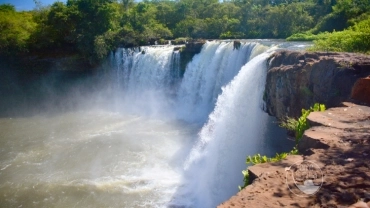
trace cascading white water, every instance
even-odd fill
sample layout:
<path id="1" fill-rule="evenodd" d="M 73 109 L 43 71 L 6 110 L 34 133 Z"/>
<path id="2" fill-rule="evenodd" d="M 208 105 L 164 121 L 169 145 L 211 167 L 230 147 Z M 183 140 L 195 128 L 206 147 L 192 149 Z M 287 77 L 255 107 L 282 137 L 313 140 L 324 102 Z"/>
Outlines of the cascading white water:
<path id="1" fill-rule="evenodd" d="M 155 47 L 143 47 L 131 49 L 118 48 L 114 54 L 114 66 L 116 72 L 112 74 L 116 77 L 116 84 L 124 84 L 124 91 L 128 93 L 132 93 L 144 91 L 150 89 L 152 89 L 164 91 L 168 89 L 174 81 L 180 77 L 179 66 L 179 55 L 178 51 L 174 51 L 174 46 L 160 46 Z"/>
<path id="2" fill-rule="evenodd" d="M 261 109 L 266 70 L 267 47 L 255 42 L 244 42 L 238 50 L 233 48 L 233 43 L 212 41 L 205 44 L 200 53 L 188 64 L 183 79 L 180 75 L 180 53 L 174 51 L 174 46 L 152 46 L 139 49 L 118 49 L 110 58 L 111 65 L 110 72 L 101 79 L 104 85 L 90 95 L 82 98 L 72 94 L 82 107 L 66 112 L 56 110 L 56 114 L 22 118 L 0 118 L 0 203 L 5 207 L 185 207 L 206 208 L 215 206 L 237 192 L 238 186 L 242 184 L 242 171 L 245 167 L 245 155 L 257 153 L 275 154 L 277 145 L 271 148 L 271 142 L 265 138 L 269 118 Z"/>
<path id="3" fill-rule="evenodd" d="M 262 110 L 262 98 L 266 75 L 266 60 L 270 53 L 266 52 L 248 62 L 230 84 L 223 88 L 222 93 L 218 98 L 214 111 L 210 114 L 209 119 L 205 126 L 200 131 L 198 140 L 189 155 L 184 167 L 187 181 L 179 194 L 181 198 L 174 201 L 187 207 L 214 207 L 218 204 L 227 199 L 237 191 L 237 187 L 241 184 L 241 178 L 236 176 L 241 175 L 239 171 L 245 168 L 245 154 L 260 149 L 261 138 L 263 138 L 268 119 L 268 116 Z M 183 202 L 184 197 L 193 199 L 189 205 L 189 201 Z"/>
<path id="4" fill-rule="evenodd" d="M 255 42 L 242 43 L 240 49 L 234 49 L 233 42 L 222 42 L 212 41 L 205 44 L 199 54 L 195 55 L 192 61 L 188 64 L 183 78 L 176 94 L 177 101 L 173 103 L 170 91 L 176 88 L 176 82 L 180 77 L 178 61 L 178 53 L 173 53 L 173 47 L 158 48 L 150 47 L 143 48 L 145 54 L 139 51 L 119 49 L 115 54 L 115 64 L 117 76 L 117 86 L 124 84 L 122 91 L 131 104 L 133 101 L 138 108 L 138 100 L 144 98 L 144 105 L 139 104 L 139 110 L 150 107 L 148 112 L 152 112 L 163 106 L 169 112 L 174 110 L 176 114 L 175 119 L 180 119 L 192 123 L 198 123 L 202 124 L 208 120 L 200 132 L 195 144 L 189 146 L 188 155 L 183 167 L 183 182 L 174 195 L 171 206 L 199 207 L 212 207 L 225 200 L 237 191 L 237 187 L 242 183 L 241 170 L 245 169 L 245 154 L 261 148 L 260 143 L 264 134 L 268 116 L 262 110 L 262 96 L 265 82 L 266 68 L 265 61 L 268 55 L 267 47 Z M 167 101 L 171 99 L 171 105 Z M 228 176 L 240 176 L 231 178 Z"/>
<path id="5" fill-rule="evenodd" d="M 233 77 L 238 73 L 242 66 L 255 56 L 253 51 L 257 52 L 259 50 L 254 50 L 257 45 L 262 46 L 254 42 L 246 43 L 242 43 L 239 49 L 234 48 L 233 42 L 221 42 L 211 41 L 213 42 L 208 42 L 204 45 L 200 54 L 194 56 L 193 60 L 188 64 L 178 93 L 178 99 L 177 110 L 179 118 L 183 119 L 190 122 L 204 122 L 213 108 L 217 98 L 221 91 L 221 87 L 230 82 Z M 189 112 L 193 112 L 190 115 Z"/>
<path id="6" fill-rule="evenodd" d="M 167 113 L 173 102 L 173 97 L 171 97 L 176 91 L 178 82 L 180 78 L 179 56 L 179 52 L 174 50 L 174 46 L 159 46 L 155 47 L 144 47 L 132 49 L 125 49 L 121 48 L 117 49 L 111 61 L 114 69 L 112 74 L 115 85 L 115 90 L 117 101 L 117 107 L 126 111 L 143 114 L 145 115 L 156 116 Z"/>

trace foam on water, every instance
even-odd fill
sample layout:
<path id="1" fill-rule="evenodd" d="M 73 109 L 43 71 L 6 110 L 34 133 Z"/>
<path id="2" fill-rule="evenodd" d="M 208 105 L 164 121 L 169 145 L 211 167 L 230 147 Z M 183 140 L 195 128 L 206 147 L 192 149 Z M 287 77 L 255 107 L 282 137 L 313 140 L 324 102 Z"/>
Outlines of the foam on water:
<path id="1" fill-rule="evenodd" d="M 22 205 L 27 207 L 34 206 L 43 207 L 58 206 L 67 206 L 88 207 L 95 203 L 96 208 L 100 206 L 129 207 L 163 207 L 169 201 L 181 181 L 181 167 L 183 155 L 181 148 L 191 145 L 189 140 L 198 128 L 176 122 L 169 122 L 134 116 L 125 116 L 115 113 L 91 112 L 79 112 L 46 118 L 42 117 L 20 120 L 1 120 L 3 131 L 6 141 L 2 140 L 0 168 L 1 169 L 0 200 L 4 206 L 15 207 Z M 17 143 L 24 145 L 13 146 Z M 29 138 L 22 135 L 29 134 Z"/>
<path id="2" fill-rule="evenodd" d="M 154 47 L 144 47 L 140 49 L 119 49 L 109 57 L 111 66 L 103 78 L 107 80 L 105 88 L 97 92 L 91 99 L 107 99 L 102 106 L 52 115 L 10 119 L 0 118 L 0 202 L 5 207 L 198 207 L 204 208 L 213 207 L 236 193 L 243 180 L 241 172 L 245 167 L 245 155 L 265 151 L 264 140 L 269 118 L 262 110 L 262 98 L 266 75 L 266 60 L 271 51 L 265 52 L 268 48 L 256 42 L 243 42 L 238 50 L 233 48 L 233 42 L 222 42 L 212 41 L 206 43 L 200 51 L 187 66 L 185 74 L 181 77 L 179 61 L 180 52 L 174 52 L 174 46 Z"/>

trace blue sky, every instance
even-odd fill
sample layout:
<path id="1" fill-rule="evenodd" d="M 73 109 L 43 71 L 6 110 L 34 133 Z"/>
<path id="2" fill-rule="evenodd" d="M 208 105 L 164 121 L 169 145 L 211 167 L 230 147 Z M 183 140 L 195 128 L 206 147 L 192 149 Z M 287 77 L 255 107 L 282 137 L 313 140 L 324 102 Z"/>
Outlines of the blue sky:
<path id="1" fill-rule="evenodd" d="M 9 3 L 15 6 L 17 10 L 31 10 L 35 8 L 35 4 L 33 0 L 0 0 L 0 4 Z M 40 0 L 43 6 L 46 6 L 51 4 L 57 1 L 58 0 Z M 60 0 L 58 1 L 65 2 L 66 2 L 66 0 Z"/>

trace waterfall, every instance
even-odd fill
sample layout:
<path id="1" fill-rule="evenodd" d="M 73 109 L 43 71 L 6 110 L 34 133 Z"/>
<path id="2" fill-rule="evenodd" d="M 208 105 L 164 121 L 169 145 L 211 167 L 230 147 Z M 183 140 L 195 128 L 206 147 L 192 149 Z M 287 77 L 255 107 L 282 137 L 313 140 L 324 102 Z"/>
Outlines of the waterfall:
<path id="1" fill-rule="evenodd" d="M 168 114 L 168 109 L 173 109 L 176 118 L 191 122 L 204 123 L 213 109 L 218 96 L 221 92 L 221 88 L 231 81 L 241 68 L 245 64 L 255 56 L 264 51 L 266 47 L 256 42 L 243 43 L 239 49 L 234 49 L 233 42 L 222 42 L 212 41 L 206 43 L 199 54 L 195 55 L 193 59 L 187 66 L 183 79 L 181 81 L 180 62 L 180 53 L 174 50 L 174 46 L 154 46 L 131 49 L 127 49 L 119 48 L 111 57 L 111 63 L 113 70 L 112 76 L 115 84 L 114 88 L 116 93 L 117 102 L 117 107 L 137 113 L 143 113 L 143 108 L 146 115 L 158 115 Z"/>
<path id="2" fill-rule="evenodd" d="M 184 165 L 186 182 L 184 186 L 179 192 L 180 199 L 175 199 L 173 203 L 188 207 L 214 207 L 230 197 L 237 192 L 237 188 L 241 183 L 241 175 L 240 170 L 245 169 L 245 157 L 247 152 L 253 152 L 259 147 L 264 134 L 268 119 L 268 115 L 262 111 L 263 104 L 262 99 L 266 76 L 266 60 L 271 52 L 266 52 L 250 60 L 241 70 L 238 74 L 227 86 L 222 89 L 222 94 L 218 97 L 215 109 L 209 116 L 209 120 L 203 127 L 199 133 L 197 141 L 190 153 Z M 182 200 L 187 198 L 192 198 L 191 202 Z M 234 177 L 240 175 L 240 178 Z"/>
<path id="3" fill-rule="evenodd" d="M 173 101 L 180 78 L 180 55 L 178 51 L 174 51 L 174 46 L 150 46 L 131 49 L 118 48 L 111 56 L 111 64 L 113 69 L 112 78 L 114 85 L 114 91 L 116 94 L 116 107 L 127 112 L 152 116 L 156 116 L 168 113 L 168 109 L 173 105 Z"/>
<path id="4" fill-rule="evenodd" d="M 185 121 L 190 124 L 203 125 L 195 138 L 191 138 L 190 143 L 181 153 L 187 152 L 179 162 L 181 182 L 168 205 L 175 207 L 213 207 L 227 199 L 238 191 L 238 186 L 242 184 L 242 176 L 241 172 L 245 167 L 245 156 L 261 150 L 269 120 L 268 115 L 262 111 L 263 105 L 262 98 L 267 71 L 266 60 L 274 49 L 255 42 L 242 43 L 239 49 L 234 49 L 232 42 L 222 42 L 212 41 L 206 43 L 199 54 L 195 55 L 188 64 L 182 79 L 179 66 L 180 54 L 173 51 L 174 46 L 158 47 L 144 47 L 140 49 L 118 49 L 111 60 L 114 66 L 113 78 L 124 99 L 118 103 L 126 109 L 131 108 L 136 109 L 135 113 L 157 114 L 159 110 L 162 119 L 165 111 L 165 119 L 170 113 L 171 119 Z"/>
<path id="5" fill-rule="evenodd" d="M 206 208 L 214 207 L 236 193 L 243 182 L 242 170 L 246 168 L 245 157 L 257 153 L 269 155 L 288 150 L 293 147 L 285 141 L 284 134 L 262 110 L 262 98 L 266 76 L 266 61 L 271 51 L 276 50 L 271 45 L 281 43 L 268 40 L 242 41 L 240 49 L 234 49 L 232 41 L 207 41 L 201 51 L 187 64 L 185 73 L 180 69 L 181 53 L 174 50 L 175 46 L 150 46 L 131 49 L 120 48 L 113 52 L 97 75 L 70 85 L 71 90 L 59 100 L 63 100 L 59 106 L 53 102 L 45 102 L 42 106 L 53 106 L 52 114 L 44 113 L 36 116 L 0 118 L 0 130 L 2 138 L 2 158 L 0 162 L 1 173 L 0 182 L 0 199 L 3 207 L 140 207 Z M 65 104 L 76 106 L 67 111 L 61 111 L 58 107 Z M 60 75 L 59 81 L 68 84 L 69 80 Z M 49 83 L 41 88 L 50 89 Z M 50 80 L 50 86 L 54 86 L 54 80 Z"/>
<path id="6" fill-rule="evenodd" d="M 230 82 L 239 71 L 243 65 L 256 55 L 261 50 L 254 50 L 259 47 L 260 49 L 261 45 L 254 42 L 248 43 L 243 43 L 239 49 L 234 49 L 233 42 L 221 42 L 211 41 L 213 42 L 208 42 L 204 45 L 200 54 L 195 55 L 192 61 L 187 66 L 178 94 L 178 99 L 177 110 L 179 118 L 192 122 L 204 122 L 207 118 L 209 114 L 213 109 L 215 103 L 218 96 L 221 92 L 221 87 Z M 190 115 L 189 112 L 193 112 Z"/>

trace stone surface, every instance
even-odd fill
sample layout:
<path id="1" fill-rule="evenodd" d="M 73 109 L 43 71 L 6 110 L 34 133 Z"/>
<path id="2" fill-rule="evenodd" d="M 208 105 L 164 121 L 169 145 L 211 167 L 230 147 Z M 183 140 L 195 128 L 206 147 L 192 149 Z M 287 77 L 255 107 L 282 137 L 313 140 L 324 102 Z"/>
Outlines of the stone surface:
<path id="1" fill-rule="evenodd" d="M 362 102 L 365 104 L 370 105 L 370 75 L 369 77 L 363 78 L 358 79 L 354 85 L 352 89 L 351 98 L 360 102 Z"/>
<path id="2" fill-rule="evenodd" d="M 180 48 L 180 68 L 182 72 L 183 73 L 184 73 L 187 65 L 192 59 L 196 53 L 197 54 L 200 53 L 201 50 L 203 46 L 206 42 L 205 40 L 189 40 L 185 45 L 185 47 Z"/>
<path id="3" fill-rule="evenodd" d="M 299 145 L 299 150 L 304 155 L 290 156 L 286 159 L 276 163 L 269 163 L 261 164 L 249 167 L 249 172 L 254 180 L 253 183 L 225 202 L 218 206 L 221 208 L 238 207 L 333 207 L 340 207 L 344 208 L 353 207 L 361 207 L 370 204 L 370 107 L 352 104 L 353 103 L 342 103 L 344 107 L 332 108 L 324 112 L 317 112 L 311 113 L 308 117 L 309 122 L 313 127 L 305 131 L 304 135 Z M 321 188 L 315 195 L 308 197 L 299 197 L 290 192 L 286 183 L 285 168 L 290 166 L 301 159 L 312 161 L 320 167 L 324 177 L 324 182 Z M 358 203 L 358 201 L 363 201 L 366 203 Z"/>
<path id="4" fill-rule="evenodd" d="M 281 119 L 286 116 L 297 117 L 301 115 L 301 108 L 308 108 L 317 102 L 325 104 L 328 107 L 338 107 L 341 102 L 350 100 L 352 88 L 357 80 L 370 75 L 370 56 L 348 53 L 336 53 L 302 52 L 282 50 L 274 53 L 269 60 L 269 68 L 267 76 L 264 98 L 266 102 L 266 110 L 269 114 Z"/>

